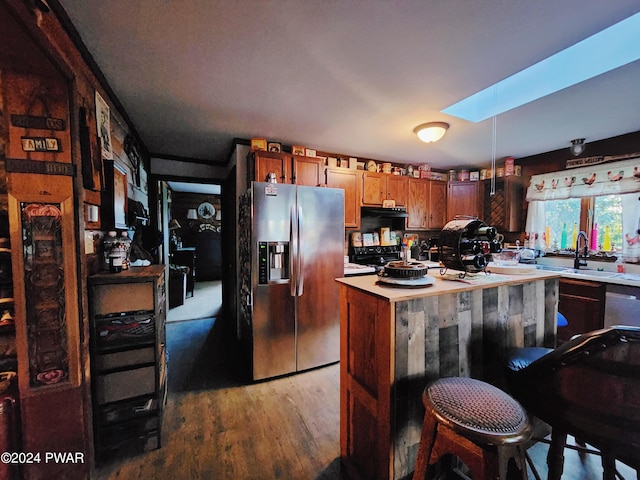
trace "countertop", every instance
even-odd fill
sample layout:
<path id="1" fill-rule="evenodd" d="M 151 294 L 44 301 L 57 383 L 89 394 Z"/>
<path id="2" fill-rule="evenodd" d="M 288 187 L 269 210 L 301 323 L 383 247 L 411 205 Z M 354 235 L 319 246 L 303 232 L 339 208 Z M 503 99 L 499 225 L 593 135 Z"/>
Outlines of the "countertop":
<path id="1" fill-rule="evenodd" d="M 493 273 L 488 275 L 484 273 L 469 274 L 463 279 L 457 279 L 457 271 L 449 270 L 445 276 L 440 275 L 440 268 L 430 268 L 427 275 L 435 279 L 434 285 L 423 287 L 403 287 L 382 285 L 377 282 L 378 275 L 368 275 L 338 278 L 337 282 L 365 291 L 378 297 L 387 299 L 391 303 L 429 296 L 434 296 L 471 290 L 489 288 L 503 285 L 523 283 L 534 281 L 551 279 L 561 277 L 560 272 L 534 270 L 529 274 L 506 275 Z"/>

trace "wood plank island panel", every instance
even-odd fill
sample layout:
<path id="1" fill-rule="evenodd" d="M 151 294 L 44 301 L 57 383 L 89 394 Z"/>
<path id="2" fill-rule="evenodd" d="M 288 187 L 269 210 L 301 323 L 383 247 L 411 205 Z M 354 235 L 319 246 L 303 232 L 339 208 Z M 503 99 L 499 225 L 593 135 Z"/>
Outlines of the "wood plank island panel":
<path id="1" fill-rule="evenodd" d="M 475 285 L 460 286 L 459 282 L 448 282 L 438 278 L 435 286 L 424 290 L 422 296 L 409 289 L 400 289 L 381 294 L 373 275 L 366 281 L 363 276 L 355 282 L 341 278 L 341 457 L 353 478 L 406 479 L 413 470 L 419 441 L 424 411 L 421 401 L 422 390 L 429 381 L 445 376 L 465 376 L 483 379 L 504 388 L 502 377 L 502 353 L 513 346 L 555 346 L 557 302 L 558 298 L 558 276 L 536 275 L 518 279 L 514 277 L 479 288 Z"/>

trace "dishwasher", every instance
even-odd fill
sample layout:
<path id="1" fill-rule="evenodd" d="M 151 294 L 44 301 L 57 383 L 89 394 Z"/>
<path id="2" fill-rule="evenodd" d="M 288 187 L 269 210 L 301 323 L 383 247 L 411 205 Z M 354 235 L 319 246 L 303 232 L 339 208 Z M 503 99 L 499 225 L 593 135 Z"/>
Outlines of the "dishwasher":
<path id="1" fill-rule="evenodd" d="M 636 287 L 614 284 L 609 283 L 606 288 L 606 293 L 604 319 L 604 326 L 609 327 L 615 325 L 623 325 L 640 326 L 640 287 Z"/>

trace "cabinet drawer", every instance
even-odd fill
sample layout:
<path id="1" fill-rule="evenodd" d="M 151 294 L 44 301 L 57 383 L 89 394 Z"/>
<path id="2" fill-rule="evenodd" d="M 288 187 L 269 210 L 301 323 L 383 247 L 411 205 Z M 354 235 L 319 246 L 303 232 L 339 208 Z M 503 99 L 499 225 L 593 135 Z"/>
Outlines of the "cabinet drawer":
<path id="1" fill-rule="evenodd" d="M 101 316 L 96 316 L 94 328 L 95 343 L 97 347 L 97 353 L 104 353 L 125 348 L 143 346 L 146 344 L 153 345 L 155 342 L 155 317 L 153 312 L 137 312 L 131 313 L 114 314 Z"/>
<path id="2" fill-rule="evenodd" d="M 97 285 L 93 288 L 92 306 L 94 315 L 99 315 L 127 311 L 150 310 L 154 310 L 154 282 L 144 282 L 142 283 L 129 283 Z"/>
<path id="3" fill-rule="evenodd" d="M 155 363 L 154 346 L 143 348 L 101 355 L 95 355 L 94 359 L 95 365 L 98 371 L 111 370 L 129 366 L 133 366 L 143 364 Z"/>
<path id="4" fill-rule="evenodd" d="M 99 405 L 139 396 L 154 394 L 156 388 L 156 374 L 154 365 L 147 367 L 101 375 L 98 375 L 96 379 L 96 398 Z"/>
<path id="5" fill-rule="evenodd" d="M 160 435 L 157 430 L 124 442 L 103 447 L 98 448 L 96 451 L 97 462 L 100 464 L 120 459 L 156 449 L 160 448 Z"/>
<path id="6" fill-rule="evenodd" d="M 108 424 L 128 420 L 157 413 L 158 403 L 156 397 L 147 397 L 145 398 L 138 398 L 133 400 L 121 402 L 117 404 L 103 407 L 97 409 L 97 420 L 99 424 Z"/>
<path id="7" fill-rule="evenodd" d="M 159 426 L 159 418 L 156 416 L 150 416 L 138 419 L 99 429 L 98 434 L 98 446 L 107 446 L 135 439 L 148 433 L 157 430 Z"/>

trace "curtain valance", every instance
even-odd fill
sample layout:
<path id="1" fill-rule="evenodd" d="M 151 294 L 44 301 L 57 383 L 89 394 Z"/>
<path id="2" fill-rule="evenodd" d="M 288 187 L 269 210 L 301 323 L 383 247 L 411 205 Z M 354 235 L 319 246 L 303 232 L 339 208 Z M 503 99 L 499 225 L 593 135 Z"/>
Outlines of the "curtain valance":
<path id="1" fill-rule="evenodd" d="M 640 156 L 632 159 L 616 162 L 607 163 L 543 174 L 533 175 L 526 196 L 527 201 L 544 200 L 552 200 L 581 197 L 631 193 L 640 191 Z"/>

